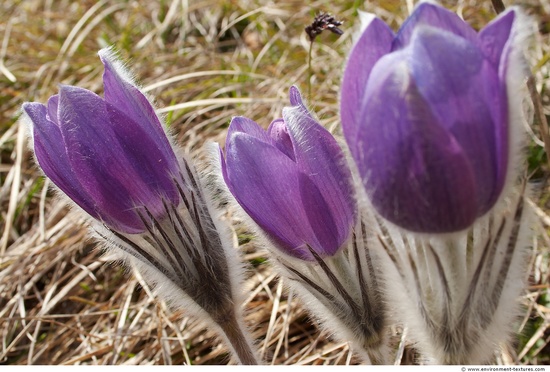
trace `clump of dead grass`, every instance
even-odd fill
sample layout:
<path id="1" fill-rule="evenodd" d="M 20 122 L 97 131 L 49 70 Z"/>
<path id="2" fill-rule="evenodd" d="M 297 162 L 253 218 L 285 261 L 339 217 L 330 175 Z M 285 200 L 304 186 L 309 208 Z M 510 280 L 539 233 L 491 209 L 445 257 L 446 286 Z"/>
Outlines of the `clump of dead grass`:
<path id="1" fill-rule="evenodd" d="M 87 239 L 85 223 L 78 213 L 70 211 L 51 194 L 26 149 L 25 129 L 16 120 L 20 103 L 31 100 L 43 102 L 57 90 L 57 83 L 78 85 L 101 93 L 102 68 L 95 53 L 104 46 L 115 45 L 164 114 L 178 142 L 195 154 L 207 140 L 222 142 L 230 117 L 243 114 L 265 125 L 281 114 L 291 83 L 306 89 L 308 41 L 303 30 L 318 10 L 328 11 L 346 21 L 344 36 L 322 35 L 313 50 L 313 89 L 308 101 L 329 129 L 338 132 L 337 101 L 342 65 L 350 42 L 351 28 L 359 2 L 345 1 L 338 5 L 322 0 L 304 6 L 301 2 L 233 1 L 90 1 L 11 0 L 0 3 L 0 274 L 0 364 L 217 364 L 230 362 L 227 351 L 205 326 L 181 312 L 172 312 L 155 299 L 137 271 L 128 276 L 123 268 L 101 256 L 94 242 Z M 241 247 L 251 268 L 247 283 L 251 291 L 246 303 L 249 321 L 266 362 L 276 364 L 356 364 L 348 345 L 331 342 L 328 334 L 320 332 L 301 307 L 300 300 L 283 290 L 283 285 L 238 220 L 234 220 Z M 499 363 L 548 364 L 550 357 L 549 229 L 547 184 L 542 185 L 540 199 L 533 200 L 539 211 L 527 293 L 524 297 L 525 313 L 517 343 L 499 355 Z M 547 116 L 550 108 L 548 88 L 549 73 L 550 8 L 536 1 L 522 1 L 529 11 L 539 16 L 539 45 L 533 52 L 533 64 Z M 395 28 L 405 19 L 413 0 L 369 1 L 359 8 L 375 12 Z M 444 1 L 477 26 L 494 16 L 489 0 L 481 8 L 475 0 Z M 401 329 L 395 329 L 395 345 L 401 364 L 414 362 L 414 353 Z M 544 178 L 548 175 L 540 145 L 533 145 L 532 164 Z"/>

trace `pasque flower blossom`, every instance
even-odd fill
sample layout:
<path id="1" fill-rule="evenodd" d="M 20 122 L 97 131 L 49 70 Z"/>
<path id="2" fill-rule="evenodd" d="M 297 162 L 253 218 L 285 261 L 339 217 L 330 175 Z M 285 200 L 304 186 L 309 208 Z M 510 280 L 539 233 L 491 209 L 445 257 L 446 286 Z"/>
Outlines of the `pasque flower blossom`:
<path id="1" fill-rule="evenodd" d="M 367 24 L 352 50 L 345 70 L 341 95 L 341 116 L 345 137 L 362 179 L 370 203 L 383 218 L 375 218 L 370 226 L 380 246 L 382 274 L 385 285 L 385 300 L 396 319 L 403 323 L 423 358 L 438 364 L 479 364 L 492 362 L 496 351 L 511 335 L 525 271 L 529 240 L 532 235 L 529 223 L 530 212 L 524 200 L 525 183 L 517 169 L 522 157 L 519 150 L 522 134 L 521 113 L 526 67 L 521 45 L 526 38 L 524 16 L 515 8 L 503 13 L 478 33 L 455 14 L 431 2 L 420 2 L 396 34 L 378 18 L 365 16 Z"/>
<path id="2" fill-rule="evenodd" d="M 115 257 L 138 268 L 149 285 L 156 289 L 158 295 L 173 305 L 191 312 L 218 331 L 232 350 L 241 364 L 257 364 L 258 360 L 242 319 L 241 267 L 236 259 L 229 230 L 218 217 L 209 193 L 205 189 L 191 159 L 170 142 L 153 107 L 110 51 L 103 49 L 99 54 L 105 68 L 103 78 L 105 94 L 103 98 L 88 90 L 72 86 L 61 86 L 59 94 L 51 97 L 46 105 L 26 102 L 23 106 L 24 117 L 32 128 L 32 144 L 37 161 L 44 172 L 60 190 L 92 217 L 91 226 L 96 236 Z"/>
<path id="3" fill-rule="evenodd" d="M 292 106 L 283 110 L 283 118 L 273 121 L 266 131 L 253 121 L 244 117 L 235 117 L 231 122 L 225 146 L 225 156 L 221 154 L 222 174 L 230 192 L 263 233 L 259 236 L 274 258 L 273 262 L 283 276 L 290 279 L 286 283 L 305 299 L 309 310 L 338 339 L 350 342 L 354 350 L 366 361 L 378 364 L 385 362 L 387 358 L 384 305 L 380 300 L 379 273 L 374 269 L 378 263 L 377 254 L 369 250 L 367 229 L 362 216 L 358 214 L 350 172 L 341 149 L 333 136 L 317 122 L 306 108 L 296 87 L 290 87 L 290 102 Z"/>
<path id="4" fill-rule="evenodd" d="M 244 117 L 232 118 L 226 141 L 225 158 L 222 153 L 222 166 L 223 176 L 229 189 L 241 206 L 264 231 L 280 250 L 291 256 L 308 260 L 313 259 L 310 248 L 322 257 L 334 255 L 348 238 L 354 222 L 355 208 L 350 172 L 344 162 L 343 153 L 332 135 L 314 119 L 304 106 L 297 88 L 290 87 L 290 100 L 292 107 L 283 109 L 283 118 L 272 122 L 266 131 L 253 121 Z"/>
<path id="5" fill-rule="evenodd" d="M 179 195 L 174 180 L 178 176 L 178 162 L 152 106 L 138 89 L 116 72 L 114 62 L 102 54 L 101 59 L 105 67 L 103 78 L 105 94 L 103 98 L 88 90 L 73 86 L 61 86 L 59 94 L 51 97 L 46 105 L 39 103 L 25 103 L 22 108 L 32 121 L 35 156 L 45 174 L 66 194 L 91 216 L 120 232 L 137 233 L 145 231 L 145 225 L 139 213 L 145 215 L 144 206 L 155 218 L 164 214 L 163 199 L 175 204 L 179 204 Z"/>
<path id="6" fill-rule="evenodd" d="M 519 47 L 513 28 L 518 16 L 514 10 L 504 13 L 478 33 L 455 14 L 437 5 L 425 2 L 419 5 L 396 34 L 380 19 L 372 18 L 352 50 L 344 74 L 341 97 L 341 116 L 344 133 L 373 205 L 381 215 L 398 226 L 415 232 L 438 233 L 459 231 L 465 229 L 494 206 L 503 190 L 510 165 L 510 139 L 509 90 L 510 66 Z"/>

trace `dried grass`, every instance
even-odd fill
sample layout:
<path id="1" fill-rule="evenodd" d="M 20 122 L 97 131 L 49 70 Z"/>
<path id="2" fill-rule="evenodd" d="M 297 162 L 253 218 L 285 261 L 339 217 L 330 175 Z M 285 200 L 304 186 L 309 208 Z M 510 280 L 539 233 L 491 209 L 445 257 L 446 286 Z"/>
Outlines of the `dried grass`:
<path id="1" fill-rule="evenodd" d="M 414 1 L 341 2 L 338 6 L 327 0 L 316 0 L 305 6 L 301 1 L 286 0 L 278 3 L 256 0 L 213 1 L 209 0 L 122 1 L 12 0 L 0 2 L 0 272 L 0 364 L 224 364 L 230 361 L 226 350 L 212 332 L 183 312 L 172 312 L 155 299 L 137 271 L 128 276 L 123 268 L 104 259 L 87 236 L 84 220 L 49 192 L 26 147 L 25 128 L 16 121 L 20 104 L 25 101 L 43 101 L 56 92 L 58 83 L 78 85 L 101 93 L 101 66 L 95 52 L 102 47 L 114 44 L 163 112 L 179 144 L 196 153 L 207 140 L 222 142 L 230 117 L 243 114 L 265 124 L 278 117 L 287 100 L 287 87 L 295 83 L 306 91 L 308 43 L 303 28 L 318 10 L 330 11 L 345 21 L 345 36 L 323 35 L 313 49 L 314 88 L 309 101 L 328 128 L 338 131 L 337 99 L 343 59 L 349 46 L 355 6 L 378 14 L 396 28 L 401 23 Z M 259 249 L 250 242 L 240 245 L 251 267 L 247 283 L 252 292 L 246 303 L 248 324 L 254 325 L 254 335 L 268 364 L 357 364 L 347 344 L 334 343 L 312 323 L 299 300 L 286 293 Z M 529 287 L 523 298 L 525 316 L 521 324 L 519 341 L 498 357 L 502 363 L 545 364 L 550 362 L 549 220 L 548 186 L 541 182 L 541 199 L 532 200 L 539 214 L 529 275 Z M 523 0 L 530 12 L 537 14 L 540 27 L 539 46 L 533 49 L 532 59 L 547 116 L 550 112 L 549 75 L 550 6 L 534 1 Z M 474 0 L 444 1 L 473 23 L 481 25 L 494 16 L 488 0 L 481 6 Z M 395 343 L 400 363 L 411 363 L 415 357 L 400 329 L 395 329 Z M 235 221 L 239 237 L 246 237 L 246 231 Z M 538 172 L 546 179 L 548 167 Z"/>

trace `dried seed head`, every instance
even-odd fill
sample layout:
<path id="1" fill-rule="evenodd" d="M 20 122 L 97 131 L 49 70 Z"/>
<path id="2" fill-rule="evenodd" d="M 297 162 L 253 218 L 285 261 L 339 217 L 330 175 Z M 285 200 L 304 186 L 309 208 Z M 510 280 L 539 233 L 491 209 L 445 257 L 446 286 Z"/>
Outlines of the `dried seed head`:
<path id="1" fill-rule="evenodd" d="M 315 17 L 313 22 L 304 29 L 313 43 L 314 39 L 325 30 L 328 30 L 338 35 L 342 35 L 343 31 L 337 27 L 342 25 L 344 21 L 339 21 L 333 16 L 331 14 L 322 12 Z"/>

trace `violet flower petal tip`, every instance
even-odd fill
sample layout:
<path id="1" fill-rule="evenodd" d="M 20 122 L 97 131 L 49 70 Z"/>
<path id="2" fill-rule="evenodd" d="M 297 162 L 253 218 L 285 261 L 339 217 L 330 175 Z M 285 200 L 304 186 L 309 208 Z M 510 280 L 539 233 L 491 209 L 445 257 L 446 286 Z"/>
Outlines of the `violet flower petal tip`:
<path id="1" fill-rule="evenodd" d="M 256 132 L 256 130 L 261 130 L 260 126 L 254 121 L 246 117 L 242 116 L 234 116 L 230 122 L 229 133 L 238 132 L 247 132 L 252 131 Z"/>
<path id="2" fill-rule="evenodd" d="M 295 148 L 286 123 L 283 119 L 275 119 L 270 125 L 267 130 L 268 135 L 273 141 L 276 147 L 287 156 L 294 161 L 296 160 L 295 155 Z"/>
<path id="3" fill-rule="evenodd" d="M 39 125 L 44 120 L 46 120 L 46 116 L 47 112 L 46 106 L 40 103 L 30 102 L 24 102 L 21 107 L 23 113 L 30 119 L 29 123 L 33 125 Z"/>
<path id="4" fill-rule="evenodd" d="M 103 76 L 105 95 L 105 101 L 111 104 L 127 116 L 153 139 L 159 149 L 164 153 L 164 158 L 169 159 L 169 164 L 173 165 L 177 164 L 174 152 L 162 124 L 159 119 L 152 104 L 135 83 L 130 75 L 121 63 L 117 59 L 111 49 L 102 49 L 99 53 L 105 67 Z M 171 171 L 176 171 L 177 166 L 173 166 Z"/>
<path id="5" fill-rule="evenodd" d="M 107 75 L 107 76 L 111 75 L 120 78 L 128 83 L 128 84 L 135 85 L 135 84 L 131 75 L 121 62 L 114 49 L 110 47 L 108 47 L 100 50 L 98 53 L 101 61 L 104 66 L 104 76 Z"/>
<path id="6" fill-rule="evenodd" d="M 499 16 L 480 31 L 479 36 L 479 42 L 481 50 L 483 51 L 487 59 L 497 68 L 501 62 L 501 56 L 506 44 L 507 44 L 510 39 L 513 25 L 516 23 L 517 17 L 517 10 L 513 9 L 510 9 Z"/>
<path id="7" fill-rule="evenodd" d="M 428 2 L 422 2 L 417 5 L 412 13 L 399 30 L 393 46 L 393 50 L 400 49 L 409 44 L 414 29 L 420 25 L 428 25 L 442 30 L 447 31 L 471 41 L 476 40 L 477 35 L 473 28 L 461 19 L 457 14 L 450 11 L 436 3 Z"/>
<path id="8" fill-rule="evenodd" d="M 46 106 L 39 103 L 25 103 L 23 106 L 24 115 L 28 115 L 25 119 L 31 127 L 33 149 L 37 161 L 46 176 L 50 178 L 56 186 L 60 189 L 79 206 L 94 218 L 99 218 L 93 202 L 86 193 L 82 191 L 82 187 L 69 163 L 63 137 L 57 123 L 52 120 L 49 120 Z"/>
<path id="9" fill-rule="evenodd" d="M 359 10 L 358 9 L 358 13 L 360 25 L 359 32 L 362 33 L 369 27 L 374 20 L 378 18 L 374 13 L 366 12 Z"/>
<path id="10" fill-rule="evenodd" d="M 294 106 L 303 105 L 303 101 L 299 89 L 294 85 L 290 87 L 289 92 L 289 96 L 291 105 Z"/>
<path id="11" fill-rule="evenodd" d="M 244 133 L 250 136 L 261 139 L 263 142 L 270 143 L 270 139 L 267 133 L 254 121 L 248 118 L 242 116 L 232 117 L 227 134 L 226 145 L 226 151 L 230 151 L 230 147 L 232 146 L 232 140 L 235 135 L 239 133 Z"/>
<path id="12" fill-rule="evenodd" d="M 390 52 L 395 35 L 393 31 L 380 19 L 374 18 L 365 29 L 353 48 L 348 59 L 342 82 L 340 100 L 341 106 L 340 113 L 343 130 L 345 137 L 350 141 L 356 138 L 356 130 L 361 117 L 358 113 L 360 111 L 358 106 L 365 104 L 362 100 L 366 90 L 368 81 L 374 66 L 382 57 Z"/>

